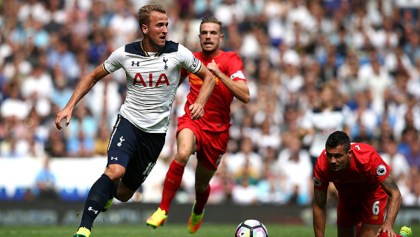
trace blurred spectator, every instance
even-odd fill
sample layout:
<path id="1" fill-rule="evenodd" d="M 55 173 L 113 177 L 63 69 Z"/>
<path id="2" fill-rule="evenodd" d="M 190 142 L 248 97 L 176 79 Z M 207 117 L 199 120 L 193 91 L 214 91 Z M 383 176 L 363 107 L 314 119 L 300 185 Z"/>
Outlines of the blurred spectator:
<path id="1" fill-rule="evenodd" d="M 138 30 L 138 23 L 135 16 L 131 13 L 131 2 L 127 0 L 117 0 L 113 2 L 113 14 L 110 19 L 109 24 L 109 31 L 113 40 L 112 41 L 112 49 L 116 49 L 117 46 L 126 44 L 133 41 L 137 38 Z"/>
<path id="2" fill-rule="evenodd" d="M 415 62 L 414 67 L 409 70 L 409 78 L 407 84 L 407 91 L 412 95 L 418 100 L 420 99 L 420 56 L 418 56 L 415 60 Z"/>
<path id="3" fill-rule="evenodd" d="M 227 166 L 226 165 L 225 159 L 222 159 L 222 161 L 219 165 L 218 169 L 215 174 L 211 181 L 210 180 L 211 192 L 208 201 L 208 203 L 218 204 L 221 203 L 230 203 L 232 200 L 232 190 L 233 188 L 236 184 L 234 179 L 232 175 L 228 170 Z"/>
<path id="4" fill-rule="evenodd" d="M 224 26 L 228 26 L 232 24 L 236 24 L 242 22 L 244 19 L 244 11 L 238 0 L 225 0 L 217 7 L 217 11 L 214 11 L 214 16 L 221 21 Z"/>
<path id="5" fill-rule="evenodd" d="M 29 18 L 39 19 L 42 23 L 46 23 L 48 19 L 45 17 L 47 16 L 45 7 L 44 7 L 43 3 L 36 0 L 27 0 L 19 7 L 18 14 L 17 16 L 19 21 L 22 23 L 29 21 Z"/>
<path id="6" fill-rule="evenodd" d="M 51 171 L 50 166 L 50 158 L 45 158 L 43 161 L 43 165 L 41 169 L 42 170 L 39 170 L 35 178 L 35 182 L 34 193 L 35 194 L 37 199 L 44 200 L 58 200 L 59 198 L 58 191 L 57 193 L 56 186 L 56 178 L 55 174 Z"/>
<path id="7" fill-rule="evenodd" d="M 65 138 L 63 134 L 58 130 L 54 128 L 50 128 L 48 136 L 45 145 L 45 152 L 46 152 L 48 156 L 58 158 L 63 157 L 67 157 L 68 155 L 66 144 L 67 143 Z"/>
<path id="8" fill-rule="evenodd" d="M 261 173 L 262 171 L 252 166 L 251 163 L 250 159 L 247 157 L 245 157 L 245 160 L 241 167 L 239 167 L 233 172 L 233 176 L 237 184 L 241 184 L 242 182 L 243 177 L 245 177 L 248 179 L 248 183 L 252 185 L 256 185 L 257 184 L 259 179 L 260 179 Z"/>
<path id="9" fill-rule="evenodd" d="M 379 117 L 377 113 L 372 109 L 369 103 L 369 91 L 360 91 L 355 93 L 354 100 L 350 106 L 353 107 L 349 113 L 350 133 L 354 138 L 353 140 L 356 142 L 362 142 L 362 137 L 367 138 L 363 142 L 369 143 L 373 138 L 376 129 L 378 125 Z"/>
<path id="10" fill-rule="evenodd" d="M 279 127 L 272 124 L 271 120 L 267 117 L 262 123 L 258 132 L 254 138 L 255 142 L 259 148 L 259 153 L 262 154 L 265 149 L 270 148 L 277 148 L 281 146 L 281 139 Z"/>
<path id="11" fill-rule="evenodd" d="M 312 172 L 313 168 L 310 157 L 307 151 L 302 148 L 301 142 L 297 136 L 291 137 L 287 144 L 286 148 L 281 151 L 273 168 L 281 181 L 285 194 L 287 202 L 292 202 L 301 205 L 305 205 L 309 203 L 310 199 L 310 193 L 312 181 Z"/>
<path id="12" fill-rule="evenodd" d="M 76 136 L 75 134 L 74 136 L 68 138 L 67 143 L 67 147 L 68 155 L 74 157 L 91 157 L 94 153 L 95 145 L 95 141 L 93 137 L 89 136 L 81 129 L 79 129 Z"/>
<path id="13" fill-rule="evenodd" d="M 50 112 L 51 108 L 49 102 L 51 98 L 52 92 L 54 91 L 54 87 L 53 82 L 51 76 L 47 73 L 45 68 L 41 65 L 35 64 L 30 75 L 23 80 L 21 86 L 21 94 L 26 102 L 34 107 L 38 114 L 42 116 L 42 117 L 47 116 Z"/>
<path id="14" fill-rule="evenodd" d="M 393 177 L 397 180 L 398 180 L 400 176 L 406 175 L 409 174 L 410 170 L 410 166 L 406 159 L 406 157 L 397 150 L 397 143 L 393 138 L 384 140 L 382 146 L 383 146 L 383 150 L 380 154 L 384 161 L 391 166 L 391 170 Z"/>
<path id="15" fill-rule="evenodd" d="M 403 204 L 409 206 L 419 206 L 420 204 L 420 189 L 419 191 L 420 186 L 420 182 L 417 181 L 420 176 L 420 175 L 418 167 L 414 167 L 410 169 L 410 173 L 406 176 L 405 183 L 405 184 L 407 184 L 402 187 L 408 186 L 407 190 L 403 190 L 406 192 L 405 193 L 403 200 Z"/>
<path id="16" fill-rule="evenodd" d="M 108 146 L 109 142 L 109 134 L 110 132 L 106 123 L 101 123 L 98 130 L 97 134 L 95 137 L 94 151 L 94 155 L 96 155 L 106 157 L 107 155 Z"/>
<path id="17" fill-rule="evenodd" d="M 300 68 L 301 62 L 299 56 L 296 51 L 295 51 L 291 49 L 285 52 L 282 56 L 282 62 L 284 65 L 284 71 L 281 75 L 280 78 L 282 85 L 287 93 L 291 93 L 299 91 L 303 86 L 304 80 L 301 74 L 300 73 Z"/>
<path id="18" fill-rule="evenodd" d="M 261 155 L 253 151 L 254 145 L 250 137 L 244 137 L 240 145 L 240 149 L 237 153 L 233 154 L 226 154 L 225 160 L 228 170 L 233 174 L 237 173 L 241 174 L 242 169 L 247 166 L 257 173 L 253 174 L 257 177 L 259 177 L 262 170 L 263 164 Z"/>
<path id="19" fill-rule="evenodd" d="M 112 127 L 117 115 L 118 115 L 119 109 L 123 100 L 119 91 L 119 85 L 111 76 L 107 76 L 96 85 L 87 96 L 88 96 L 88 100 L 86 100 L 86 105 L 88 110 L 92 112 L 93 118 L 97 121 L 96 123 L 104 122 L 108 127 Z"/>
<path id="20" fill-rule="evenodd" d="M 15 121 L 16 120 L 21 121 L 28 115 L 30 108 L 20 95 L 18 83 L 15 82 L 10 85 L 8 97 L 4 100 L 3 101 L 0 108 L 1 115 L 6 121 L 7 124 L 9 120 Z"/>
<path id="21" fill-rule="evenodd" d="M 285 191 L 285 186 L 280 174 L 276 172 L 274 167 L 272 167 L 275 161 L 276 160 L 270 160 L 266 159 L 264 165 L 264 169 L 262 173 L 263 174 L 257 185 L 258 191 L 258 201 L 261 203 L 284 204 L 288 201 L 288 197 Z"/>
<path id="22" fill-rule="evenodd" d="M 405 156 L 409 165 L 414 168 L 420 169 L 420 139 L 418 134 L 418 132 L 408 144 L 408 150 Z"/>
<path id="23" fill-rule="evenodd" d="M 255 184 L 251 184 L 249 178 L 245 173 L 244 176 L 239 177 L 239 183 L 233 187 L 232 192 L 232 199 L 233 203 L 240 205 L 248 205 L 257 204 L 258 198 L 258 189 L 256 185 Z"/>
<path id="24" fill-rule="evenodd" d="M 67 15 L 64 9 L 64 5 L 62 0 L 47 0 L 46 7 L 46 16 L 45 14 L 46 21 L 45 28 L 46 28 L 48 32 L 55 31 L 56 31 L 63 25 L 64 25 L 67 20 Z"/>
<path id="25" fill-rule="evenodd" d="M 93 139 L 96 135 L 99 127 L 100 122 L 101 122 L 99 118 L 94 118 L 89 108 L 86 103 L 88 101 L 84 100 L 80 103 L 79 103 L 75 110 L 73 117 L 73 121 L 69 126 L 68 132 L 66 135 L 68 139 L 72 139 L 80 135 L 81 130 L 87 138 Z"/>
<path id="26" fill-rule="evenodd" d="M 384 97 L 387 90 L 389 90 L 393 85 L 393 81 L 392 81 L 388 72 L 384 66 L 380 64 L 380 59 L 375 51 L 371 50 L 368 52 L 369 56 L 369 63 L 364 64 L 360 69 L 359 79 L 364 86 L 365 84 L 365 88 L 369 90 L 371 97 L 371 105 L 373 110 L 377 113 L 383 113 L 384 109 L 385 99 Z"/>
<path id="27" fill-rule="evenodd" d="M 54 81 L 54 86 L 53 91 L 51 97 L 52 102 L 56 105 L 57 105 L 59 109 L 62 109 L 70 98 L 72 94 L 72 91 L 68 85 L 66 80 L 60 67 L 56 66 L 52 69 L 53 73 Z"/>
<path id="28" fill-rule="evenodd" d="M 349 127 L 349 110 L 347 106 L 336 104 L 339 99 L 340 95 L 332 83 L 327 83 L 322 88 L 317 99 L 315 106 L 305 113 L 300 125 L 301 129 L 301 133 L 304 137 L 303 144 L 309 146 L 309 152 L 312 161 L 312 165 L 314 165 L 318 156 L 325 147 L 325 142 L 329 133 L 337 130 L 348 131 Z"/>
<path id="29" fill-rule="evenodd" d="M 24 51 L 18 51 L 20 50 L 14 48 L 13 53 L 10 57 L 6 58 L 6 60 L 3 71 L 7 79 L 8 77 L 8 81 L 12 81 L 10 80 L 15 79 L 19 84 L 23 77 L 28 76 L 31 71 L 33 66 L 32 65 L 27 59 Z"/>
<path id="30" fill-rule="evenodd" d="M 58 38 L 53 41 L 50 49 L 48 53 L 48 64 L 51 69 L 58 65 L 63 72 L 65 76 L 69 81 L 69 85 L 74 86 L 76 83 L 76 81 L 80 75 L 80 65 L 77 64 L 76 58 L 74 53 L 69 50 L 69 44 L 66 39 L 62 38 Z"/>
<path id="31" fill-rule="evenodd" d="M 88 60 L 89 64 L 93 65 L 97 65 L 101 63 L 102 62 L 109 51 L 109 46 L 106 41 L 105 38 L 106 37 L 105 33 L 102 32 L 104 31 L 96 30 L 98 31 L 93 31 L 91 35 L 92 40 L 89 42 L 87 52 L 88 50 Z M 102 4 L 97 4 L 100 5 Z"/>

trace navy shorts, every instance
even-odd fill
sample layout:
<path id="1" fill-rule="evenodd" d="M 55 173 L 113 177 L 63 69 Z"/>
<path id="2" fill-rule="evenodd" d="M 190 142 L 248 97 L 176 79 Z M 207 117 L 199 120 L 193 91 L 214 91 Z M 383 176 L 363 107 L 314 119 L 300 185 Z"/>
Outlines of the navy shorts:
<path id="1" fill-rule="evenodd" d="M 108 149 L 108 162 L 107 166 L 111 164 L 118 164 L 125 167 L 126 169 L 125 175 L 123 176 L 122 181 L 126 186 L 132 190 L 137 190 L 145 180 L 155 164 L 163 148 L 165 141 L 166 133 L 148 133 L 139 129 L 126 119 L 119 114 L 112 132 Z"/>

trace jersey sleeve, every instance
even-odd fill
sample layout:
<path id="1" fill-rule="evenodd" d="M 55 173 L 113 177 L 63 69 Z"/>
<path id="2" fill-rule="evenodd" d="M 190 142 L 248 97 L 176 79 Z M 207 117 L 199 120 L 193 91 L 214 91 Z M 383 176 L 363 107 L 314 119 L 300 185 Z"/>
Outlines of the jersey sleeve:
<path id="1" fill-rule="evenodd" d="M 361 167 L 363 167 L 361 171 L 365 173 L 372 179 L 379 183 L 383 182 L 387 177 L 390 174 L 391 170 L 390 166 L 386 163 L 375 149 L 371 145 L 363 143 L 353 143 L 351 144 L 353 152 L 358 158 Z"/>
<path id="2" fill-rule="evenodd" d="M 121 68 L 122 68 L 122 63 L 124 55 L 124 46 L 121 47 L 117 49 L 113 52 L 111 54 L 105 61 L 103 64 L 105 70 L 109 73 L 115 72 L 116 71 Z"/>
<path id="3" fill-rule="evenodd" d="M 326 172 L 325 162 L 322 162 L 326 159 L 325 154 L 325 152 L 323 151 L 321 155 L 318 158 L 314 168 L 314 175 L 313 179 L 314 187 L 315 188 L 319 190 L 327 190 L 329 183 Z"/>
<path id="4" fill-rule="evenodd" d="M 370 171 L 371 175 L 375 177 L 379 183 L 381 183 L 387 178 L 391 171 L 391 168 L 373 148 L 372 147 L 370 153 L 371 158 L 371 162 L 368 163 L 371 164 Z"/>
<path id="5" fill-rule="evenodd" d="M 180 44 L 179 43 L 178 50 L 178 55 L 177 55 L 180 62 L 182 68 L 183 68 L 189 72 L 195 74 L 199 71 L 202 65 L 201 61 L 194 56 L 193 53 L 184 46 Z"/>
<path id="6" fill-rule="evenodd" d="M 230 79 L 235 80 L 246 80 L 243 71 L 243 63 L 241 59 L 237 53 L 232 53 L 229 58 L 229 75 Z"/>

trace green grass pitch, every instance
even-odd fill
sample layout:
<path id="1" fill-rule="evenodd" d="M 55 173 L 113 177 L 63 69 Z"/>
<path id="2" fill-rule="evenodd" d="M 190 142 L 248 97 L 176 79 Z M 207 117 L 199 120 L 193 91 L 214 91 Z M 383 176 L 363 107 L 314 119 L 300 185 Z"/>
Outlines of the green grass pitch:
<path id="1" fill-rule="evenodd" d="M 99 225 L 94 227 L 91 237 L 162 237 L 184 237 L 188 236 L 195 237 L 233 237 L 236 226 L 235 224 L 216 225 L 203 223 L 203 225 L 199 231 L 193 235 L 188 234 L 186 230 L 186 225 L 171 224 L 155 229 L 153 229 L 142 224 L 136 225 L 113 225 L 109 226 L 103 225 Z M 75 227 L 69 226 L 1 226 L 0 229 L 1 236 L 14 237 L 71 237 L 75 230 Z M 306 237 L 313 236 L 312 226 L 290 225 L 278 225 L 268 224 L 267 227 L 270 237 Z M 326 233 L 326 237 L 331 237 L 336 236 L 336 230 L 334 226 L 328 226 Z M 418 237 L 418 230 L 420 230 L 420 224 L 418 225 L 412 226 L 413 233 L 413 237 Z M 396 231 L 399 230 L 400 226 L 396 226 Z"/>

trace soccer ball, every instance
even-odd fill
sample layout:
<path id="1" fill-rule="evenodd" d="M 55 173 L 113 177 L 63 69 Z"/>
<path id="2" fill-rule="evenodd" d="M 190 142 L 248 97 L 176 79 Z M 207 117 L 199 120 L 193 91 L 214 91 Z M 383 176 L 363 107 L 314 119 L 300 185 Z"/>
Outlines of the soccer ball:
<path id="1" fill-rule="evenodd" d="M 267 229 L 262 222 L 253 219 L 249 219 L 240 223 L 237 227 L 235 233 L 235 237 L 268 237 L 268 233 Z"/>

